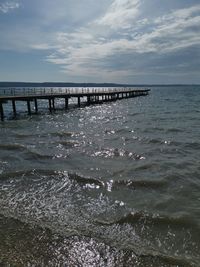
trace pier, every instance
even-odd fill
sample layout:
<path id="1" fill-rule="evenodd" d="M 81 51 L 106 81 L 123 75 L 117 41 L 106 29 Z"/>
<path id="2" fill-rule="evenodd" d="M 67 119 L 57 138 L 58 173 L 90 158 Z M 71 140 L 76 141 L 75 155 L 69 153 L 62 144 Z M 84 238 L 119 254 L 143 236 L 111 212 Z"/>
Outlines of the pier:
<path id="1" fill-rule="evenodd" d="M 143 89 L 137 90 L 134 88 L 123 88 L 119 87 L 113 88 L 108 87 L 108 88 L 103 87 L 89 88 L 82 88 L 18 88 L 0 88 L 0 118 L 3 122 L 5 117 L 4 110 L 4 104 L 11 104 L 14 118 L 17 116 L 17 103 L 20 101 L 25 101 L 27 104 L 27 111 L 28 115 L 37 114 L 38 112 L 38 100 L 47 100 L 49 112 L 52 112 L 56 110 L 55 99 L 64 99 L 64 108 L 67 110 L 69 107 L 69 98 L 76 98 L 78 107 L 81 107 L 81 105 L 86 105 L 99 104 L 110 101 L 114 101 L 129 98 L 148 95 L 150 89 Z M 31 109 L 32 105 L 34 105 L 34 110 Z"/>

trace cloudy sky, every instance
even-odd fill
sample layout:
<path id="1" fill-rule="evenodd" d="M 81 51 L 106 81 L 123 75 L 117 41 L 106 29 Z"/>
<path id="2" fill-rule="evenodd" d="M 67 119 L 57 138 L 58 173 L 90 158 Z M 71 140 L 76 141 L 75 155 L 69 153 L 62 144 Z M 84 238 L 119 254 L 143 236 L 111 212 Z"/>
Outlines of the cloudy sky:
<path id="1" fill-rule="evenodd" d="M 0 0 L 0 81 L 57 81 L 90 82 L 144 83 L 200 83 L 200 0 L 74 0 Z"/>

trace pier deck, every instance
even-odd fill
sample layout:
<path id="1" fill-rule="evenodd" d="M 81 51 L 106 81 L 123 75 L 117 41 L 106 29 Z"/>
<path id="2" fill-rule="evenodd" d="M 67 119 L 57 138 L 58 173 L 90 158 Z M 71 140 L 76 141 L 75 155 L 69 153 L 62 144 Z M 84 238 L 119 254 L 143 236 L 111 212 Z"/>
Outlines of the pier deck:
<path id="1" fill-rule="evenodd" d="M 48 102 L 50 112 L 56 109 L 55 104 L 55 98 L 63 98 L 65 102 L 65 109 L 68 109 L 69 105 L 69 98 L 77 98 L 77 104 L 79 108 L 83 104 L 89 105 L 93 104 L 102 103 L 109 101 L 113 101 L 121 99 L 148 95 L 150 89 L 143 89 L 137 90 L 134 88 L 128 88 L 123 88 L 22 88 L 18 89 L 8 88 L 0 89 L 0 115 L 1 121 L 4 121 L 4 110 L 3 105 L 11 101 L 14 118 L 17 114 L 17 110 L 16 105 L 18 101 L 27 101 L 27 110 L 29 115 L 34 113 L 38 113 L 38 100 L 42 99 L 46 99 Z M 31 109 L 31 102 L 34 102 L 34 112 Z"/>

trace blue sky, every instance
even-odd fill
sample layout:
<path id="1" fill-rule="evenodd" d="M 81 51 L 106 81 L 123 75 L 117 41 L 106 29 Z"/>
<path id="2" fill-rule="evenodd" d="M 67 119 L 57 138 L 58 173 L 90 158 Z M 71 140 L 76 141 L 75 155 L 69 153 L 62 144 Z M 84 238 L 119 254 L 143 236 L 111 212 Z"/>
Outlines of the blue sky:
<path id="1" fill-rule="evenodd" d="M 0 0 L 0 81 L 33 81 L 94 82 L 141 83 L 200 83 L 200 0 L 103 0 L 99 1 L 87 0 Z"/>

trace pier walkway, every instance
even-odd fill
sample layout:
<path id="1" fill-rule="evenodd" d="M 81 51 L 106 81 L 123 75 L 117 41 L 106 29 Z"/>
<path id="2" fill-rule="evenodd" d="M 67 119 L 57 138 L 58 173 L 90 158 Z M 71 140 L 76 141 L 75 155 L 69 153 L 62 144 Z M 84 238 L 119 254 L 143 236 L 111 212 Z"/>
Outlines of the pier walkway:
<path id="1" fill-rule="evenodd" d="M 55 104 L 55 98 L 64 99 L 65 106 L 64 104 L 65 109 L 69 109 L 69 98 L 76 98 L 78 107 L 84 104 L 85 105 L 98 104 L 110 101 L 114 101 L 122 99 L 140 96 L 145 96 L 149 94 L 150 89 L 143 89 L 137 90 L 134 88 L 123 87 L 125 88 L 118 87 L 114 88 L 109 87 L 83 88 L 76 87 L 74 88 L 69 87 L 53 88 L 44 88 L 0 88 L 0 118 L 3 122 L 5 117 L 4 112 L 4 104 L 11 102 L 13 112 L 13 116 L 16 117 L 17 113 L 17 102 L 22 101 L 27 101 L 27 111 L 29 115 L 38 113 L 38 100 L 43 99 L 47 100 L 50 113 L 56 109 Z M 34 110 L 31 110 L 31 102 L 35 103 L 34 104 Z"/>

